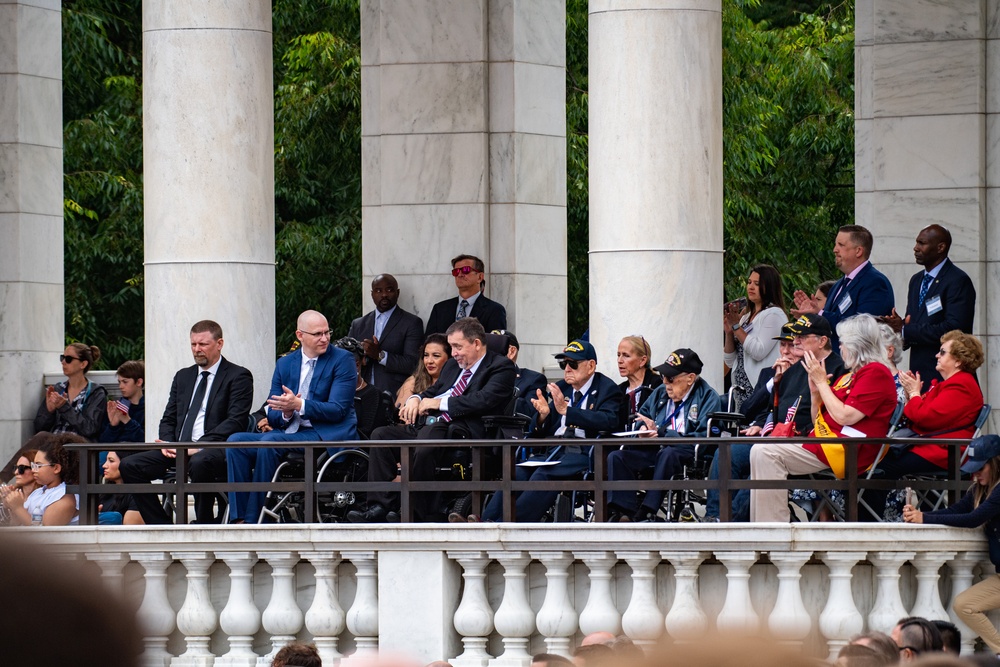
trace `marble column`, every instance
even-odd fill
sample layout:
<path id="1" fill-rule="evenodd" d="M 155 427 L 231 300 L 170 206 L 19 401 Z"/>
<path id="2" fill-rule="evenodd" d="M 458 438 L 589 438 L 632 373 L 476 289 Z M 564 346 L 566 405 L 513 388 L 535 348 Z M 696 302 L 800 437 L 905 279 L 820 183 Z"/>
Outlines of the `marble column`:
<path id="1" fill-rule="evenodd" d="M 1000 362 L 996 340 L 1000 318 L 992 291 L 998 280 L 997 263 L 1000 259 L 1000 232 L 988 222 L 994 212 L 1000 212 L 1000 162 L 997 155 L 1000 133 L 995 114 L 1000 110 L 1000 54 L 995 45 L 998 34 L 996 0 L 858 0 L 856 7 L 855 52 L 856 222 L 871 229 L 876 239 L 872 260 L 891 280 L 898 312 L 905 312 L 908 278 L 922 268 L 914 263 L 912 250 L 918 230 L 934 222 L 950 228 L 954 242 L 949 256 L 970 275 L 978 293 L 974 333 L 988 341 L 988 362 L 978 372 L 986 397 L 1000 395 L 994 388 L 1000 374 L 993 371 Z"/>
<path id="2" fill-rule="evenodd" d="M 362 226 L 363 230 L 361 302 L 367 311 L 373 307 L 367 295 L 371 278 L 382 271 L 395 274 L 401 286 L 400 305 L 426 320 L 434 303 L 455 294 L 449 259 L 464 252 L 484 258 L 487 271 L 486 295 L 506 306 L 509 327 L 519 335 L 522 367 L 540 368 L 566 341 L 566 292 L 565 2 L 551 0 L 362 0 Z"/>
<path id="3" fill-rule="evenodd" d="M 221 324 L 226 344 L 222 355 L 254 372 L 256 406 L 266 394 L 274 362 L 274 270 L 273 113 L 271 8 L 270 0 L 248 0 L 244 2 L 206 3 L 196 0 L 145 0 L 143 8 L 143 64 L 146 383 L 147 439 L 154 437 L 174 372 L 192 364 L 188 341 L 191 324 L 206 318 Z"/>
<path id="4" fill-rule="evenodd" d="M 622 336 L 641 333 L 650 342 L 656 364 L 675 348 L 694 348 L 706 363 L 703 374 L 711 386 L 722 387 L 722 360 L 715 343 L 719 338 L 717 315 L 723 301 L 722 81 L 721 0 L 591 0 L 589 5 L 590 255 L 590 339 L 600 351 L 599 370 L 616 378 L 614 350 Z"/>
<path id="5" fill-rule="evenodd" d="M 59 0 L 0 0 L 0 231 L 5 241 L 0 247 L 0 312 L 5 315 L 0 321 L 0 403 L 8 407 L 0 418 L 0 461 L 6 462 L 32 432 L 32 420 L 43 395 L 43 371 L 59 368 L 57 355 L 63 350 L 64 335 L 62 86 L 61 19 Z"/>

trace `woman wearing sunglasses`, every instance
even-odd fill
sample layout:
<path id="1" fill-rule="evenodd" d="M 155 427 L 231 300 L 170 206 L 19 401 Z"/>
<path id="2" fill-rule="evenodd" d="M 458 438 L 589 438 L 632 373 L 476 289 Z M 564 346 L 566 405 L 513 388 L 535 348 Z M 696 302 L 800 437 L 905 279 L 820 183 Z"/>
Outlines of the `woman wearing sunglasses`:
<path id="1" fill-rule="evenodd" d="M 71 343 L 60 357 L 63 372 L 68 379 L 47 388 L 44 401 L 39 407 L 34 420 L 35 432 L 46 431 L 54 433 L 75 433 L 91 441 L 96 440 L 102 429 L 106 414 L 107 392 L 103 387 L 88 380 L 86 374 L 101 357 L 99 347 L 85 345 L 81 343 Z"/>
<path id="2" fill-rule="evenodd" d="M 74 525 L 78 523 L 78 495 L 66 495 L 66 485 L 78 483 L 78 456 L 65 448 L 65 444 L 85 442 L 80 436 L 68 433 L 58 434 L 48 434 L 39 445 L 33 461 L 30 465 L 36 487 L 27 497 L 19 489 L 4 496 L 5 503 L 11 511 L 13 525 Z"/>
<path id="3" fill-rule="evenodd" d="M 37 436 L 28 442 L 18 455 L 13 471 L 13 477 L 6 485 L 0 486 L 0 502 L 3 506 L 0 510 L 0 516 L 5 517 L 4 525 L 10 524 L 10 507 L 6 500 L 9 495 L 16 493 L 23 499 L 28 497 L 38 486 L 34 478 L 31 468 L 31 463 L 34 459 L 36 452 L 32 443 Z"/>

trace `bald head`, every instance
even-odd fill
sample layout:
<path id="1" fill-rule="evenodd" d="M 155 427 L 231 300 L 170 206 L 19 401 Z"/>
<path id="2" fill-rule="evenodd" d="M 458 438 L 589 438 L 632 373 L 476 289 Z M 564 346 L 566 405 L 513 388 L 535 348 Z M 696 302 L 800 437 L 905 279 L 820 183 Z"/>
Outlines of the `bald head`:
<path id="1" fill-rule="evenodd" d="M 300 314 L 297 321 L 296 337 L 300 341 L 303 353 L 310 358 L 319 357 L 325 353 L 330 343 L 330 334 L 328 322 L 324 315 L 314 310 L 307 310 Z"/>
<path id="2" fill-rule="evenodd" d="M 397 281 L 391 274 L 381 274 L 373 278 L 371 296 L 377 310 L 381 313 L 387 312 L 396 306 L 400 294 Z"/>
<path id="3" fill-rule="evenodd" d="M 581 646 L 585 646 L 602 644 L 606 645 L 610 644 L 616 640 L 616 636 L 610 632 L 604 631 L 596 631 L 585 636 L 581 643 Z"/>
<path id="4" fill-rule="evenodd" d="M 933 224 L 924 228 L 919 232 L 914 245 L 914 252 L 915 262 L 925 267 L 929 271 L 945 260 L 948 255 L 952 241 L 951 233 L 946 228 L 938 224 Z"/>

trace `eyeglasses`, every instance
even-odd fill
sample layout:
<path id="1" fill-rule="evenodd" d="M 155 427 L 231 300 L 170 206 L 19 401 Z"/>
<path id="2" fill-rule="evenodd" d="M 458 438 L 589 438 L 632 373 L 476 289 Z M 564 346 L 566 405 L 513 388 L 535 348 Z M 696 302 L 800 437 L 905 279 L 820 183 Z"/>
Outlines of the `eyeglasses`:
<path id="1" fill-rule="evenodd" d="M 460 275 L 467 275 L 472 272 L 478 272 L 473 267 L 466 266 L 462 267 L 453 268 L 451 272 L 454 277 L 458 277 Z"/>
<path id="2" fill-rule="evenodd" d="M 943 356 L 949 354 L 949 350 L 945 350 L 943 347 L 939 349 L 937 354 L 941 356 Z"/>
<path id="3" fill-rule="evenodd" d="M 32 462 L 30 465 L 32 471 L 36 471 L 36 472 L 40 470 L 44 467 L 49 467 L 57 465 L 52 463 L 42 463 Z"/>
<path id="4" fill-rule="evenodd" d="M 328 338 L 332 336 L 332 330 L 326 330 L 324 331 L 315 332 L 311 332 L 303 331 L 302 333 L 310 335 L 315 337 L 319 339 Z"/>
<path id="5" fill-rule="evenodd" d="M 31 463 L 26 465 L 16 465 L 13 470 L 14 470 L 15 474 L 20 475 L 24 474 L 32 468 Z"/>
<path id="6" fill-rule="evenodd" d="M 568 359 L 563 359 L 558 361 L 558 364 L 561 370 L 565 370 L 567 366 L 576 371 L 580 362 L 578 360 Z"/>
<path id="7" fill-rule="evenodd" d="M 682 377 L 686 377 L 690 373 L 678 373 L 678 374 L 674 376 L 671 378 L 667 378 L 667 382 L 671 384 L 675 383 L 678 379 Z"/>
<path id="8" fill-rule="evenodd" d="M 75 357 L 63 354 L 59 356 L 60 362 L 69 363 L 73 361 L 81 361 L 80 357 Z"/>

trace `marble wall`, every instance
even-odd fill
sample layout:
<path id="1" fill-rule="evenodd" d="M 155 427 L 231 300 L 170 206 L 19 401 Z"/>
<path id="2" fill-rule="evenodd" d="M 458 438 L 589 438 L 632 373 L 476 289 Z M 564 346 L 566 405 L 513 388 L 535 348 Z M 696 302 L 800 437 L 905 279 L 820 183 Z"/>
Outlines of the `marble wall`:
<path id="1" fill-rule="evenodd" d="M 274 235 L 273 114 L 271 9 L 270 0 L 206 4 L 197 0 L 146 0 L 143 7 L 144 178 L 146 382 L 147 438 L 155 438 L 174 372 L 193 363 L 189 349 L 190 326 L 203 318 L 217 321 L 223 327 L 226 358 L 253 371 L 255 406 L 264 402 L 274 367 Z"/>
<path id="2" fill-rule="evenodd" d="M 717 306 L 723 299 L 722 150 L 722 68 L 721 7 L 719 0 L 630 0 L 591 0 L 589 7 L 590 257 L 590 290 L 591 340 L 599 350 L 614 350 L 622 336 L 641 334 L 651 343 L 654 365 L 661 363 L 672 349 L 694 348 L 706 364 L 703 374 L 712 386 L 722 388 L 722 352 Z M 599 362 L 600 371 L 618 378 L 614 356 L 606 355 Z M 704 313 L 707 307 L 710 317 L 676 317 L 678 313 Z"/>
<path id="3" fill-rule="evenodd" d="M 400 305 L 426 320 L 434 303 L 455 295 L 449 260 L 460 253 L 479 255 L 487 264 L 487 296 L 506 305 L 509 328 L 516 332 L 522 345 L 521 365 L 538 368 L 565 343 L 566 316 L 565 159 L 565 4 L 551 0 L 363 0 L 362 5 L 362 305 L 367 312 L 373 308 L 367 292 L 373 276 L 386 271 L 397 276 L 401 290 Z"/>
<path id="4" fill-rule="evenodd" d="M 1000 182 L 995 169 L 1000 141 L 995 117 L 1000 108 L 998 0 L 858 0 L 856 4 L 855 96 L 856 132 L 856 222 L 870 228 L 877 239 L 871 260 L 892 280 L 898 312 L 905 311 L 908 278 L 922 268 L 913 262 L 912 246 L 919 229 L 935 222 L 951 229 L 954 241 L 950 257 L 969 273 L 977 289 L 976 334 L 988 341 L 988 363 L 979 376 L 989 396 L 1000 396 L 1000 343 L 997 339 L 1000 317 L 993 294 L 998 277 L 996 260 L 1000 242 L 988 221 Z"/>
<path id="5" fill-rule="evenodd" d="M 63 300 L 62 82 L 60 1 L 56 0 L 0 0 L 0 229 L 5 243 L 0 244 L 0 404 L 7 406 L 0 418 L 0 466 L 8 460 L 32 432 L 32 420 L 43 395 L 43 372 L 59 368 L 58 354 L 63 350 L 64 307 Z"/>

